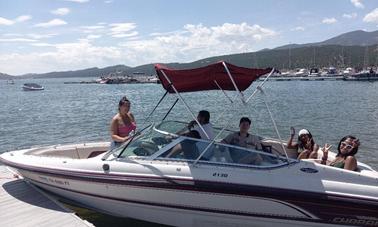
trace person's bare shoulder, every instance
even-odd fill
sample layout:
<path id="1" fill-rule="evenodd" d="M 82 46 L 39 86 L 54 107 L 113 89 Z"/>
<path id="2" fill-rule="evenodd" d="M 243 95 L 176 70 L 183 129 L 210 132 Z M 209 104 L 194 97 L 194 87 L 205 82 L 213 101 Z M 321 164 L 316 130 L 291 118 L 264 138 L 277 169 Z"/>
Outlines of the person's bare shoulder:
<path id="1" fill-rule="evenodd" d="M 353 156 L 348 156 L 345 160 L 346 162 L 350 162 L 353 163 L 353 162 L 357 163 L 357 159 Z"/>
<path id="2" fill-rule="evenodd" d="M 134 115 L 130 112 L 129 115 L 133 122 L 134 121 L 135 121 Z"/>
<path id="3" fill-rule="evenodd" d="M 111 119 L 112 123 L 115 122 L 113 123 L 117 122 L 117 124 L 120 119 L 121 119 L 119 114 L 115 114 L 117 115 L 113 116 L 112 121 Z"/>

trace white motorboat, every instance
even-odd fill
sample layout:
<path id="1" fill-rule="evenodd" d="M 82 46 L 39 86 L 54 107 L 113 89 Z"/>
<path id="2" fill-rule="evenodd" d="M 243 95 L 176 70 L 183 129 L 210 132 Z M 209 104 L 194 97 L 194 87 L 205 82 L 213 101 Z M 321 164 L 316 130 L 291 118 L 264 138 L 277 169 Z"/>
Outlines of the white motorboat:
<path id="1" fill-rule="evenodd" d="M 118 148 L 108 151 L 109 143 L 94 143 L 33 148 L 8 152 L 0 155 L 0 161 L 31 183 L 51 192 L 90 208 L 117 216 L 128 217 L 175 226 L 362 226 L 378 226 L 378 173 L 364 163 L 358 163 L 358 172 L 336 168 L 319 164 L 317 160 L 297 161 L 280 139 L 261 138 L 263 150 L 247 149 L 231 145 L 220 143 L 220 138 L 229 133 L 228 126 L 214 130 L 217 135 L 214 140 L 207 140 L 190 138 L 176 133 L 187 127 L 187 123 L 176 121 L 165 121 L 165 117 L 160 123 L 151 123 Z M 183 92 L 216 89 L 244 91 L 255 79 L 271 70 L 245 69 L 221 62 L 204 68 L 189 70 L 173 70 L 157 65 L 156 69 L 163 86 L 167 91 L 161 100 L 169 93 L 176 93 L 177 99 L 173 106 L 180 100 L 193 115 L 193 113 L 179 92 Z M 234 157 L 239 154 L 260 156 L 261 160 L 246 164 L 238 163 Z M 262 87 L 268 77 L 249 98 L 240 97 L 245 105 L 258 92 L 264 94 Z M 182 148 L 172 156 L 172 149 Z M 190 74 L 190 81 L 185 79 Z"/>
<path id="2" fill-rule="evenodd" d="M 37 91 L 44 90 L 44 87 L 38 84 L 34 83 L 25 83 L 22 88 L 23 88 L 24 91 Z"/>
<path id="3" fill-rule="evenodd" d="M 364 70 L 360 72 L 344 76 L 344 80 L 349 81 L 377 81 L 378 79 L 378 73 L 376 73 L 372 68 L 369 70 Z"/>

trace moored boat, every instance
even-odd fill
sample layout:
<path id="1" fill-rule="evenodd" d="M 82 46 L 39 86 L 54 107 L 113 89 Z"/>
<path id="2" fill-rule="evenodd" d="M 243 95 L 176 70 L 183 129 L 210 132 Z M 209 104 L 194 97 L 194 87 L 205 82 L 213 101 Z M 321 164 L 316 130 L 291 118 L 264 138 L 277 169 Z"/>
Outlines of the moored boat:
<path id="1" fill-rule="evenodd" d="M 22 88 L 23 88 L 24 91 L 37 91 L 44 90 L 44 87 L 38 84 L 34 83 L 25 83 Z"/>
<path id="2" fill-rule="evenodd" d="M 215 139 L 211 140 L 191 138 L 178 133 L 187 127 L 187 122 L 169 121 L 164 118 L 161 122 L 149 124 L 120 147 L 109 151 L 109 143 L 93 143 L 35 148 L 8 152 L 1 155 L 0 160 L 28 181 L 40 187 L 90 208 L 121 217 L 128 217 L 175 226 L 362 226 L 374 226 L 378 224 L 378 173 L 364 163 L 358 163 L 358 172 L 336 168 L 319 164 L 319 159 L 300 161 L 295 159 L 296 154 L 287 149 L 285 144 L 279 139 L 261 138 L 262 149 L 248 149 L 222 143 L 221 138 L 232 132 L 227 125 L 221 128 L 215 127 Z M 223 62 L 197 69 L 175 70 L 157 64 L 156 69 L 160 80 L 166 92 L 161 100 L 169 93 L 173 93 L 194 117 L 193 112 L 179 93 L 212 90 L 230 90 L 240 94 L 262 75 L 274 71 L 270 69 L 248 69 L 235 66 Z M 261 157 L 261 161 L 244 164 L 234 159 L 234 155 L 241 153 Z M 255 94 L 264 94 L 263 85 L 269 77 L 268 75 L 253 94 L 246 99 L 243 94 L 239 96 L 243 104 L 248 104 Z M 184 144 L 191 145 L 189 151 L 196 155 L 187 158 Z M 183 147 L 182 151 L 173 156 L 171 151 L 179 146 Z M 227 107 L 234 112 L 234 107 L 231 102 Z M 170 113 L 176 101 L 166 115 Z"/>
<path id="3" fill-rule="evenodd" d="M 344 76 L 344 80 L 351 81 L 377 81 L 378 79 L 378 73 L 374 72 L 371 68 L 371 70 L 365 70 L 358 73 L 351 74 L 347 75 Z"/>

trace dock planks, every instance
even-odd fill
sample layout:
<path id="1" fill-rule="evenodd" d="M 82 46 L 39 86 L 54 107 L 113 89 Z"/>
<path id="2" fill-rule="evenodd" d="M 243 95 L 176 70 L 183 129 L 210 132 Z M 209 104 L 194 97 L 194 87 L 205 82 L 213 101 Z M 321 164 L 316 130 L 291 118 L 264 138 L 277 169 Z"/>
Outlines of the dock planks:
<path id="1" fill-rule="evenodd" d="M 59 227 L 95 227 L 92 224 L 79 218 L 70 210 L 62 205 L 54 199 L 42 192 L 38 189 L 21 179 L 14 178 L 12 173 L 7 170 L 6 167 L 0 164 L 0 186 L 1 184 L 0 193 L 0 227 L 32 227 L 36 226 L 41 227 L 52 227 L 50 226 Z"/>

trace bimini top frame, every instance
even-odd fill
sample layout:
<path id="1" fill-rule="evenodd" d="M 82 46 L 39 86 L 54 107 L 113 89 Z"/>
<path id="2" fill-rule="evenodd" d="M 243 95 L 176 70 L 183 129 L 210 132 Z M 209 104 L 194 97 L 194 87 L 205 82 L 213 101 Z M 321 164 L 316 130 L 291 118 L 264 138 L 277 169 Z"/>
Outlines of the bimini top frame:
<path id="1" fill-rule="evenodd" d="M 223 61 L 200 68 L 179 70 L 169 68 L 159 64 L 155 64 L 155 69 L 163 87 L 165 88 L 166 92 L 152 111 L 145 120 L 145 123 L 156 109 L 158 106 L 168 93 L 174 93 L 178 97 L 163 119 L 164 120 L 179 99 L 183 103 L 193 119 L 208 138 L 210 139 L 206 132 L 199 122 L 187 103 L 180 93 L 185 92 L 192 92 L 208 90 L 222 90 L 231 103 L 233 103 L 232 99 L 228 97 L 224 91 L 227 90 L 236 91 L 243 104 L 246 105 L 258 91 L 265 96 L 262 86 L 273 73 L 275 70 L 271 68 L 259 69 L 239 67 Z M 261 76 L 266 74 L 270 74 L 265 79 L 252 94 L 251 96 L 245 99 L 243 92 L 245 90 L 256 80 Z M 195 165 L 202 156 L 229 125 L 230 121 L 215 137 L 198 157 L 194 163 Z M 272 114 L 269 108 L 266 97 L 263 98 L 279 139 L 281 140 L 279 133 Z M 286 156 L 288 164 L 289 163 L 289 159 L 283 144 L 281 144 Z"/>

